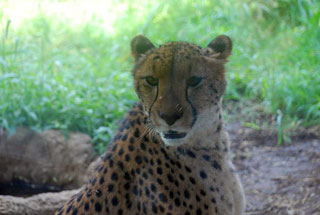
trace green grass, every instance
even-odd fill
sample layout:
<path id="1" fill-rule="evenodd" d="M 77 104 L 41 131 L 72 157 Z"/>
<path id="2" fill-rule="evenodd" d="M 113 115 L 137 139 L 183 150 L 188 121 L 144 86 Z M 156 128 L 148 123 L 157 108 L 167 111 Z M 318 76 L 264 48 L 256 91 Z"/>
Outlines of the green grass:
<path id="1" fill-rule="evenodd" d="M 0 14 L 0 126 L 12 133 L 17 126 L 27 126 L 37 130 L 52 128 L 84 132 L 92 136 L 100 153 L 107 144 L 120 118 L 137 99 L 133 89 L 130 71 L 133 64 L 129 48 L 130 40 L 137 34 L 141 33 L 147 36 L 157 45 L 172 40 L 183 40 L 205 46 L 218 34 L 228 34 L 234 41 L 233 54 L 228 65 L 228 88 L 225 98 L 226 102 L 249 100 L 262 107 L 264 113 L 272 115 L 276 118 L 281 115 L 281 122 L 290 125 L 312 126 L 320 124 L 320 4 L 318 0 L 285 0 L 255 1 L 251 0 L 209 1 L 176 0 L 172 1 L 104 1 L 107 5 L 101 5 L 101 1 L 42 1 L 30 0 L 28 8 L 21 6 L 21 1 L 16 0 L 2 2 Z M 22 7 L 28 12 L 18 11 Z"/>

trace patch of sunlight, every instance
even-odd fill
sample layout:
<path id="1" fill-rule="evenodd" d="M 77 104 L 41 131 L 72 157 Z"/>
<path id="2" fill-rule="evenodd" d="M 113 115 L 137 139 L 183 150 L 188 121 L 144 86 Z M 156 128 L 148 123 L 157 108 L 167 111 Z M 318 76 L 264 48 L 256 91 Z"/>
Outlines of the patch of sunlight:
<path id="1" fill-rule="evenodd" d="M 11 27 L 17 29 L 27 20 L 40 15 L 50 16 L 65 20 L 68 25 L 74 26 L 93 21 L 100 25 L 109 33 L 114 33 L 113 23 L 118 17 L 121 14 L 126 10 L 128 6 L 126 3 L 122 3 L 111 0 L 71 0 L 67 1 L 49 0 L 2 0 L 0 3 L 0 9 L 2 9 L 2 17 L 8 20 L 11 20 Z"/>

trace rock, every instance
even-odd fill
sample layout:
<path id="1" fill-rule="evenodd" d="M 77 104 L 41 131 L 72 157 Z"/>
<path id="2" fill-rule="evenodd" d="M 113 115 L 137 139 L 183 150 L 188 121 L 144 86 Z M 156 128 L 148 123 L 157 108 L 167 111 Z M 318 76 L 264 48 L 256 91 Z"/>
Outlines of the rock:
<path id="1" fill-rule="evenodd" d="M 64 205 L 65 202 L 73 195 L 77 194 L 80 190 L 73 190 L 69 191 L 65 191 L 57 193 L 45 193 L 26 198 L 17 197 L 9 196 L 0 196 L 0 215 L 53 215 L 57 209 Z"/>
<path id="2" fill-rule="evenodd" d="M 63 133 L 54 130 L 50 130 L 40 133 L 24 128 L 19 128 L 13 136 L 7 137 L 6 135 L 0 136 L 0 183 L 7 183 L 15 179 L 18 179 L 33 184 L 43 184 L 58 187 L 62 189 L 73 189 L 78 188 L 84 184 L 88 178 L 87 167 L 97 156 L 90 143 L 91 140 L 89 136 L 79 133 L 69 133 L 69 137 L 65 137 Z"/>
<path id="3" fill-rule="evenodd" d="M 95 165 L 100 158 L 96 159 L 97 155 L 94 151 L 90 142 L 91 140 L 89 136 L 79 133 L 69 133 L 68 137 L 58 131 L 50 130 L 40 133 L 24 128 L 19 128 L 13 136 L 9 137 L 4 134 L 0 134 L 0 215 L 53 215 L 56 210 L 60 207 L 73 195 L 79 192 L 79 187 L 86 183 L 92 173 Z M 3 189 L 9 183 L 17 179 L 30 184 L 34 187 L 41 185 L 57 187 L 60 189 L 75 189 L 71 190 L 53 193 L 44 193 L 25 198 L 6 195 L 1 195 L 1 183 Z M 17 194 L 25 196 L 24 191 L 18 190 Z"/>

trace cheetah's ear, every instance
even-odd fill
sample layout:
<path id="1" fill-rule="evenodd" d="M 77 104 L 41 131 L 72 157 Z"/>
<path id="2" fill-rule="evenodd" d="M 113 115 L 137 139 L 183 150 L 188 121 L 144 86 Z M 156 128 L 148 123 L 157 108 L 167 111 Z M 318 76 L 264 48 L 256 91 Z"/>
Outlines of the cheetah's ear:
<path id="1" fill-rule="evenodd" d="M 142 35 L 138 35 L 132 39 L 131 44 L 131 52 L 136 62 L 137 62 L 140 57 L 144 54 L 151 49 L 155 47 L 150 41 L 149 39 Z"/>
<path id="2" fill-rule="evenodd" d="M 222 59 L 226 59 L 230 56 L 232 49 L 232 41 L 228 36 L 224 35 L 219 35 L 221 36 L 218 36 L 213 40 L 209 43 L 207 47 L 212 49 L 215 53 L 213 56 L 215 56 L 215 58 Z"/>

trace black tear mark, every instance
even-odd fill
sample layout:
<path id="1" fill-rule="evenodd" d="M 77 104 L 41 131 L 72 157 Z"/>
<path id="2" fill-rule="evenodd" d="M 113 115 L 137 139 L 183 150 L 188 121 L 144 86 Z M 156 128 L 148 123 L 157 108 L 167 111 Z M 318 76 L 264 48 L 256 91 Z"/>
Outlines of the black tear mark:
<path id="1" fill-rule="evenodd" d="M 156 101 L 158 96 L 158 90 L 159 92 L 158 88 L 158 84 L 157 87 L 157 89 L 155 90 L 157 90 L 155 98 L 153 102 L 150 107 L 148 113 L 149 111 L 149 117 L 151 117 L 151 111 L 152 107 Z"/>
<path id="2" fill-rule="evenodd" d="M 191 126 L 192 128 L 195 123 L 197 119 L 197 111 L 191 102 L 188 97 L 188 86 L 186 89 L 186 99 L 189 104 L 191 107 L 193 119 L 192 122 Z"/>

